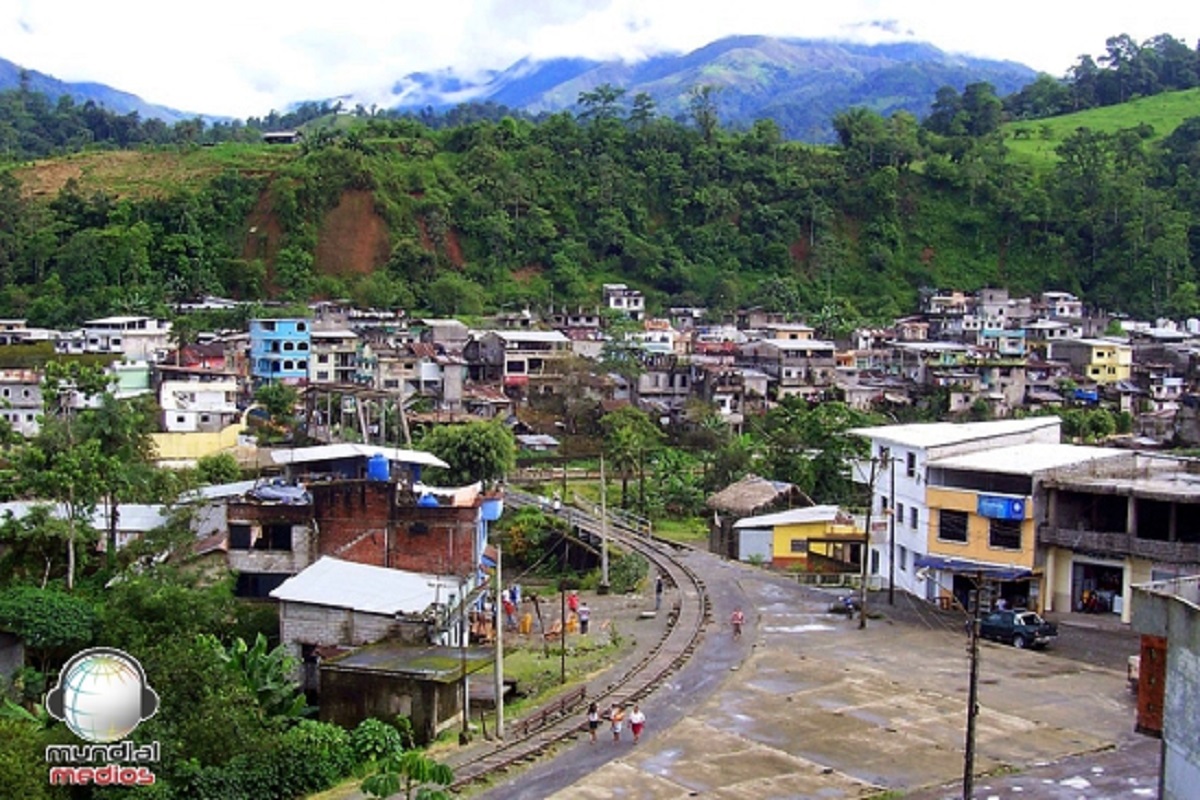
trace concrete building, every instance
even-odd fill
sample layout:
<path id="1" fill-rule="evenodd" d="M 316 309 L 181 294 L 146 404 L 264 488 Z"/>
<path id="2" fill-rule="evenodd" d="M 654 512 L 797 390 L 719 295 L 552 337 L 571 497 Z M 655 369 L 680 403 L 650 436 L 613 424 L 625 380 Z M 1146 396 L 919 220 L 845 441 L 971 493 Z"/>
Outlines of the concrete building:
<path id="1" fill-rule="evenodd" d="M 764 339 L 746 343 L 739 348 L 737 366 L 759 369 L 770 377 L 775 400 L 790 395 L 815 396 L 834 385 L 836 378 L 835 345 L 831 342 L 809 339 Z"/>
<path id="2" fill-rule="evenodd" d="M 6 420 L 15 432 L 27 438 L 36 436 L 40 429 L 39 419 L 43 412 L 43 401 L 41 387 L 41 375 L 33 370 L 17 370 L 0 370 L 0 419 Z"/>
<path id="3" fill-rule="evenodd" d="M 488 383 L 500 383 L 506 392 L 527 397 L 532 394 L 552 393 L 556 384 L 561 380 L 560 364 L 572 356 L 571 341 L 559 331 L 495 330 L 477 333 L 464 347 L 463 355 L 468 365 L 468 375 L 474 381 Z"/>
<path id="4" fill-rule="evenodd" d="M 457 605 L 462 579 L 453 575 L 431 575 L 358 563 L 324 556 L 285 581 L 269 595 L 280 603 L 281 639 L 299 658 L 303 645 L 362 645 L 388 637 L 396 637 L 411 644 L 425 644 L 448 607 Z"/>
<path id="5" fill-rule="evenodd" d="M 1104 385 L 1130 380 L 1132 371 L 1133 349 L 1129 343 L 1123 341 L 1106 339 L 1078 339 L 1057 341 L 1050 344 L 1050 358 L 1067 361 L 1077 373 L 1087 380 Z"/>
<path id="6" fill-rule="evenodd" d="M 65 335 L 56 342 L 56 352 L 67 353 L 111 354 L 131 360 L 148 361 L 159 361 L 170 348 L 171 323 L 146 316 L 115 316 L 85 321 L 80 331 Z"/>
<path id="7" fill-rule="evenodd" d="M 308 382 L 311 351 L 311 323 L 305 319 L 258 319 L 250 321 L 250 374 L 256 384 L 279 381 L 290 385 L 302 385 Z"/>
<path id="8" fill-rule="evenodd" d="M 1192 576 L 1134 586 L 1133 626 L 1142 636 L 1138 684 L 1138 730 L 1162 738 L 1161 772 L 1158 797 L 1164 800 L 1192 800 L 1200 786 L 1200 718 L 1195 711 L 1200 705 L 1200 576 Z"/>
<path id="9" fill-rule="evenodd" d="M 926 554 L 913 559 L 916 570 L 924 570 L 925 599 L 945 604 L 952 598 L 966 608 L 975 575 L 981 574 L 990 579 L 993 596 L 1006 599 L 1011 607 L 1025 607 L 1042 612 L 1047 589 L 1043 554 L 1037 549 L 1036 522 L 1044 513 L 1039 504 L 1045 500 L 1034 490 L 1041 476 L 1056 469 L 1123 455 L 1119 450 L 1051 443 L 1028 443 L 929 460 L 926 496 L 929 520 L 929 535 Z M 894 516 L 896 527 L 914 526 L 919 510 L 911 505 L 906 519 Z"/>
<path id="10" fill-rule="evenodd" d="M 737 558 L 742 561 L 759 561 L 777 567 L 794 567 L 813 572 L 837 572 L 855 570 L 861 567 L 862 530 L 858 528 L 852 516 L 834 505 L 819 505 L 741 519 L 733 524 L 738 549 Z"/>
<path id="11" fill-rule="evenodd" d="M 309 384 L 329 384 L 350 385 L 355 383 L 358 369 L 360 341 L 358 335 L 348 329 L 316 329 L 311 332 L 311 353 L 308 378 Z"/>
<path id="12" fill-rule="evenodd" d="M 854 466 L 853 479 L 870 489 L 873 517 L 870 535 L 869 574 L 886 577 L 894 576 L 894 586 L 918 597 L 929 597 L 928 573 L 921 573 L 915 560 L 929 555 L 930 530 L 928 496 L 930 461 L 1010 446 L 1033 443 L 1059 444 L 1061 422 L 1056 416 L 1026 419 L 957 424 L 945 423 L 898 425 L 852 429 L 851 433 L 864 437 L 870 442 L 871 459 Z M 878 525 L 875 520 L 889 520 L 889 513 L 894 514 L 895 524 Z M 939 587 L 947 582 L 935 573 L 931 577 Z"/>
<path id="13" fill-rule="evenodd" d="M 635 321 L 641 321 L 645 316 L 645 296 L 638 290 L 629 288 L 625 283 L 615 283 L 611 284 L 604 284 L 602 288 L 605 308 L 618 312 Z"/>
<path id="14" fill-rule="evenodd" d="M 238 421 L 240 414 L 238 406 L 239 382 L 235 374 L 170 368 L 160 371 L 161 379 L 158 388 L 158 400 L 161 411 L 162 430 L 169 433 L 210 433 L 217 432 Z"/>
<path id="15" fill-rule="evenodd" d="M 1132 585 L 1200 573 L 1200 460 L 1125 451 L 1118 457 L 1058 470 L 1042 479 L 1039 489 L 1047 494 L 1040 504 L 1046 515 L 1038 520 L 1038 540 L 1045 553 L 1045 568 L 1051 592 L 1047 599 L 1047 610 L 1083 611 L 1118 615 L 1124 623 L 1131 620 Z"/>

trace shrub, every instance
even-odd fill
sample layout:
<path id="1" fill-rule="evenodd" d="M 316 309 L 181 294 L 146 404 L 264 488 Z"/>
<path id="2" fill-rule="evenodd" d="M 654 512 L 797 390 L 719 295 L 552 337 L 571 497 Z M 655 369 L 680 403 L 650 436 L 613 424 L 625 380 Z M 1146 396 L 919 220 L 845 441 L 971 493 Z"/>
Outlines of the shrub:
<path id="1" fill-rule="evenodd" d="M 362 721 L 352 732 L 350 738 L 351 746 L 357 761 L 363 763 L 380 760 L 394 752 L 404 749 L 400 733 L 396 728 L 376 718 L 369 718 Z"/>

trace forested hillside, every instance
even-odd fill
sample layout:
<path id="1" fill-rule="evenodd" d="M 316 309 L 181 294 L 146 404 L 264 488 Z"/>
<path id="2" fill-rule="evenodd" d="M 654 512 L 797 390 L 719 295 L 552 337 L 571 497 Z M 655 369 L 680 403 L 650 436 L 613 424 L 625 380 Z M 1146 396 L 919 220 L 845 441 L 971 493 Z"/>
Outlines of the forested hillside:
<path id="1" fill-rule="evenodd" d="M 205 147 L 187 139 L 118 152 L 94 151 L 11 167 L 0 181 L 0 316 L 27 316 L 33 325 L 66 326 L 86 317 L 121 311 L 168 313 L 171 304 L 212 292 L 253 300 L 349 297 L 361 304 L 458 315 L 526 304 L 596 303 L 600 282 L 620 280 L 648 291 L 652 305 L 703 304 L 717 311 L 751 303 L 786 310 L 835 332 L 862 319 L 881 320 L 913 310 L 920 287 L 1005 286 L 1019 293 L 1054 288 L 1076 291 L 1091 305 L 1136 314 L 1200 314 L 1194 264 L 1200 241 L 1200 116 L 1168 132 L 1143 124 L 1121 129 L 1082 127 L 1052 143 L 1055 154 L 1036 167 L 1009 152 L 1017 130 L 1003 127 L 1004 103 L 987 84 L 973 84 L 960 93 L 943 90 L 929 119 L 852 108 L 836 116 L 837 146 L 819 147 L 787 142 L 769 120 L 738 134 L 725 130 L 711 97 L 698 92 L 686 122 L 664 119 L 648 101 L 607 85 L 582 96 L 579 116 L 564 112 L 536 121 L 508 118 L 433 129 L 412 118 L 342 117 L 339 128 L 313 128 L 300 146 L 227 142 Z M 1021 138 L 1042 136 L 1035 124 Z"/>

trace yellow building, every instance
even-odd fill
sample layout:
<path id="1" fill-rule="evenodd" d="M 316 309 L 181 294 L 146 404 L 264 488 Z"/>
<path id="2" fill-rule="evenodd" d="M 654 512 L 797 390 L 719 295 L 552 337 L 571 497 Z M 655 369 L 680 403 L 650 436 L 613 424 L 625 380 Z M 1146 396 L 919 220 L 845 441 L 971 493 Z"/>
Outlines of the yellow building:
<path id="1" fill-rule="evenodd" d="M 1104 339 L 1079 339 L 1052 342 L 1051 347 L 1051 358 L 1068 361 L 1076 371 L 1088 380 L 1104 385 L 1129 380 L 1132 372 L 1133 354 L 1132 346 L 1126 342 Z"/>
<path id="2" fill-rule="evenodd" d="M 742 561 L 760 561 L 779 567 L 790 567 L 811 571 L 836 571 L 860 564 L 863 533 L 856 525 L 852 516 L 833 505 L 817 505 L 739 520 L 734 526 L 738 559 Z"/>
<path id="3" fill-rule="evenodd" d="M 965 607 L 979 577 L 986 578 L 985 600 L 1004 599 L 1011 606 L 1043 611 L 1047 608 L 1049 595 L 1044 566 L 1038 552 L 1035 499 L 1035 485 L 1039 478 L 1052 470 L 1121 455 L 1121 451 L 1061 444 L 1036 443 L 1012 446 L 930 461 L 926 499 L 929 517 L 927 554 L 916 558 L 916 566 L 926 572 L 926 599 L 946 603 L 956 601 Z"/>

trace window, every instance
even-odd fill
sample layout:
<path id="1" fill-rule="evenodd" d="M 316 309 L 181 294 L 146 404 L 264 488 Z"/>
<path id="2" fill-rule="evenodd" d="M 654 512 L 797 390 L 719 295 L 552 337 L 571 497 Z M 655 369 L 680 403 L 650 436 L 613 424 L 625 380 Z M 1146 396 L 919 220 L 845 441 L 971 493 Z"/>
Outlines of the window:
<path id="1" fill-rule="evenodd" d="M 907 556 L 908 552 L 907 548 L 903 546 L 898 546 L 898 562 L 900 569 L 906 571 L 907 569 Z"/>
<path id="2" fill-rule="evenodd" d="M 938 525 L 938 538 L 943 541 L 960 542 L 965 543 L 968 539 L 968 512 L 942 509 L 937 512 L 939 516 Z"/>
<path id="3" fill-rule="evenodd" d="M 254 549 L 259 550 L 287 551 L 292 549 L 291 538 L 292 525 L 286 523 L 264 524 L 261 536 L 254 543 Z"/>
<path id="4" fill-rule="evenodd" d="M 916 476 L 916 454 L 911 452 L 906 454 L 906 475 L 911 478 Z"/>
<path id="5" fill-rule="evenodd" d="M 181 415 L 177 415 L 176 418 L 176 423 L 181 424 L 185 423 L 187 421 L 186 420 L 185 416 Z"/>
<path id="6" fill-rule="evenodd" d="M 905 508 L 903 503 L 897 503 L 896 507 L 896 511 L 897 519 L 902 526 L 905 515 Z"/>
<path id="7" fill-rule="evenodd" d="M 882 515 L 886 515 L 888 511 L 888 497 L 881 495 L 880 498 L 880 512 Z"/>
<path id="8" fill-rule="evenodd" d="M 910 527 L 914 530 L 918 528 L 919 514 L 918 508 L 914 507 L 910 507 Z"/>
<path id="9" fill-rule="evenodd" d="M 283 342 L 283 351 L 293 351 L 295 348 L 294 342 Z"/>
<path id="10" fill-rule="evenodd" d="M 250 548 L 251 540 L 251 528 L 249 524 L 235 523 L 229 524 L 229 547 L 232 549 L 240 549 L 245 550 Z"/>
<path id="11" fill-rule="evenodd" d="M 795 553 L 807 553 L 807 540 L 803 539 L 790 539 L 790 552 Z"/>
<path id="12" fill-rule="evenodd" d="M 874 575 L 878 575 L 880 571 L 880 555 L 878 550 L 871 550 L 870 557 L 870 572 Z"/>
<path id="13" fill-rule="evenodd" d="M 989 546 L 995 548 L 1021 550 L 1021 520 L 1012 520 L 990 519 Z"/>

